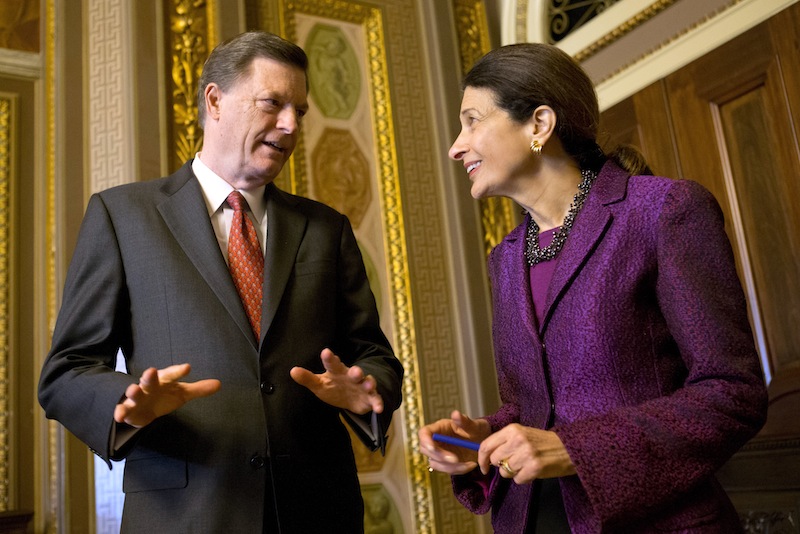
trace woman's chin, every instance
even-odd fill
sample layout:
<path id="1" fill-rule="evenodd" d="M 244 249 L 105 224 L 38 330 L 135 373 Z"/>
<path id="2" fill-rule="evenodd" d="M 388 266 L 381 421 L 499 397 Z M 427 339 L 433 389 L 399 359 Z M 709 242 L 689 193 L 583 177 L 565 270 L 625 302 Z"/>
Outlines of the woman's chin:
<path id="1" fill-rule="evenodd" d="M 470 191 L 471 195 L 474 199 L 478 200 L 487 196 L 487 193 L 485 189 L 477 186 L 477 184 L 473 184 L 471 189 Z"/>

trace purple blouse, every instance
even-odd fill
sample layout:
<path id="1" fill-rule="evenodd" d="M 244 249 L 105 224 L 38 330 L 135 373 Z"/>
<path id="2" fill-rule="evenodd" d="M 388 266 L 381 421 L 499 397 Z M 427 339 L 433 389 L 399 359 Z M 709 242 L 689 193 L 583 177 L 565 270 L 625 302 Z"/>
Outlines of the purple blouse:
<path id="1" fill-rule="evenodd" d="M 534 490 L 536 494 L 533 498 L 531 513 L 535 514 L 535 533 L 548 533 L 555 534 L 570 531 L 563 504 L 558 479 L 541 479 Z M 530 289 L 534 311 L 537 323 L 536 328 L 540 331 L 544 318 L 544 313 L 548 289 L 556 266 L 558 262 L 558 256 L 552 260 L 544 261 L 529 268 L 529 277 Z M 542 249 L 549 246 L 560 227 L 556 227 L 539 233 L 539 244 Z"/>
<path id="2" fill-rule="evenodd" d="M 554 271 L 557 264 L 557 256 L 554 260 L 541 262 L 530 268 L 529 273 L 530 287 L 534 310 L 537 321 L 537 329 L 541 327 L 544 317 L 543 317 L 548 288 Z M 546 231 L 540 232 L 539 237 L 539 243 L 541 248 L 545 248 L 550 245 L 555 233 L 561 227 L 557 227 Z"/>

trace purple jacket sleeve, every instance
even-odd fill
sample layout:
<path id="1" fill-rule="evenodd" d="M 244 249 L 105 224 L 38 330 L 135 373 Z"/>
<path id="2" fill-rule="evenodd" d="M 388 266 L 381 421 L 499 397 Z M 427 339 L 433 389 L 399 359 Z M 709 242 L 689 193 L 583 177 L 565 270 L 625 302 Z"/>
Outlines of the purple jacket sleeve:
<path id="1" fill-rule="evenodd" d="M 726 236 L 719 206 L 709 192 L 694 182 L 675 181 L 665 196 L 655 227 L 657 270 L 655 286 L 658 305 L 687 371 L 683 383 L 670 394 L 635 405 L 618 407 L 605 413 L 557 426 L 555 430 L 567 448 L 594 511 L 604 523 L 641 514 L 689 490 L 699 481 L 710 476 L 764 424 L 767 397 L 729 242 Z"/>

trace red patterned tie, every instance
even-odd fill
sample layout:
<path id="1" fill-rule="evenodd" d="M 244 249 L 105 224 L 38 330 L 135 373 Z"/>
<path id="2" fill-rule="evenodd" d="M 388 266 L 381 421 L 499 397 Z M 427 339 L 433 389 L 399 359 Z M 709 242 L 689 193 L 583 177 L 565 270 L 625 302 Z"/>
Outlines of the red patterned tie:
<path id="1" fill-rule="evenodd" d="M 226 199 L 234 211 L 228 243 L 229 267 L 234 284 L 240 297 L 257 340 L 260 336 L 263 270 L 264 260 L 254 225 L 245 212 L 249 206 L 239 191 L 233 191 Z"/>

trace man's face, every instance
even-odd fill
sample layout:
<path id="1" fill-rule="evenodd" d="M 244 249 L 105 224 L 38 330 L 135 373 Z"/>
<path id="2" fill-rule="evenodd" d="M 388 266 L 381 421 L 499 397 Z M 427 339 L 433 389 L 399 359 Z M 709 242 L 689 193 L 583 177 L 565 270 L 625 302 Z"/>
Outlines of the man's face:
<path id="1" fill-rule="evenodd" d="M 305 73 L 299 68 L 268 59 L 256 58 L 251 65 L 250 72 L 226 92 L 220 92 L 216 86 L 212 89 L 217 97 L 213 111 L 207 119 L 202 157 L 204 163 L 237 189 L 248 189 L 273 182 L 295 148 L 302 119 L 308 108 Z"/>

